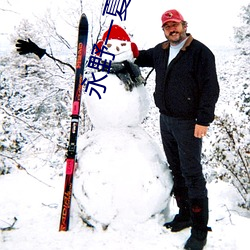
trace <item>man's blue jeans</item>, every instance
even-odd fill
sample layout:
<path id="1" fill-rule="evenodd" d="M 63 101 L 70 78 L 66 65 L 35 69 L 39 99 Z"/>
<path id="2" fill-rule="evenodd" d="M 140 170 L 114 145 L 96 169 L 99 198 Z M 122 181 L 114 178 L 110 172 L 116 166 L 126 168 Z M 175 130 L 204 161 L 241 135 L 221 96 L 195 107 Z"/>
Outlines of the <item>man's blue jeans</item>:
<path id="1" fill-rule="evenodd" d="M 167 160 L 170 166 L 172 172 L 174 183 L 174 194 L 176 190 L 182 190 L 187 189 L 189 199 L 202 199 L 207 197 L 206 182 L 202 170 L 201 159 L 202 139 L 194 137 L 195 120 L 186 120 L 178 118 L 171 117 L 161 114 L 160 117 L 160 125 L 162 141 Z"/>

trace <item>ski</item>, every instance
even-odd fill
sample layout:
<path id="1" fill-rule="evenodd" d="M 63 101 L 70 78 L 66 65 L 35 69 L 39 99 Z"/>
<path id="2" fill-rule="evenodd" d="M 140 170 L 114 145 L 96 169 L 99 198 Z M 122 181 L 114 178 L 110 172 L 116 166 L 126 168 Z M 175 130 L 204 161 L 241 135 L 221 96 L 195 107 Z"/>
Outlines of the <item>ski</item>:
<path id="1" fill-rule="evenodd" d="M 88 34 L 88 21 L 86 15 L 82 14 L 79 24 L 78 36 L 77 53 L 76 63 L 74 92 L 72 109 L 71 122 L 70 136 L 69 143 L 67 151 L 66 168 L 66 173 L 65 180 L 63 197 L 59 231 L 67 231 L 69 227 L 70 211 L 72 193 L 73 181 L 73 176 L 77 160 L 76 156 L 78 127 L 81 101 L 82 89 L 82 84 L 84 72 L 84 67 L 86 55 L 87 40 Z"/>

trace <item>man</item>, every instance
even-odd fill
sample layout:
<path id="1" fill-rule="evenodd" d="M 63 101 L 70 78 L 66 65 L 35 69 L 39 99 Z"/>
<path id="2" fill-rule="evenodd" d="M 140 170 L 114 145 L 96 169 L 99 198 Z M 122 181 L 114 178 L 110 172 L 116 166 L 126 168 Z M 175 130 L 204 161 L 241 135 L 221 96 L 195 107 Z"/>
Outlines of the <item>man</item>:
<path id="1" fill-rule="evenodd" d="M 206 136 L 209 124 L 213 121 L 215 105 L 219 95 L 219 87 L 217 79 L 214 55 L 205 45 L 193 38 L 190 34 L 186 33 L 187 29 L 187 23 L 181 14 L 176 10 L 168 10 L 162 16 L 162 27 L 167 41 L 161 43 L 150 49 L 140 51 L 135 63 L 141 67 L 151 67 L 155 68 L 156 74 L 156 85 L 154 95 L 154 100 L 160 112 L 160 127 L 162 140 L 165 153 L 172 172 L 174 181 L 173 192 L 179 208 L 179 212 L 175 217 L 173 221 L 164 225 L 172 231 L 176 232 L 192 225 L 191 234 L 185 245 L 185 249 L 197 250 L 202 249 L 206 243 L 208 229 L 207 225 L 208 221 L 208 202 L 206 184 L 202 171 L 201 158 L 202 137 Z"/>

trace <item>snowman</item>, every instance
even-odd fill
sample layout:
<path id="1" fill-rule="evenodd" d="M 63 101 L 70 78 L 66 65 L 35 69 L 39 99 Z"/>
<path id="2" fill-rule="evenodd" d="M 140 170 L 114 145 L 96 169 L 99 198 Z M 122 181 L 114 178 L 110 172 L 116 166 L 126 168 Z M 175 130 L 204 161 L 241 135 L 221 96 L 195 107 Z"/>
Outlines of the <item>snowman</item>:
<path id="1" fill-rule="evenodd" d="M 115 55 L 109 75 L 100 82 L 107 87 L 101 99 L 94 95 L 84 95 L 84 101 L 86 105 L 88 114 L 95 128 L 78 138 L 78 165 L 74 180 L 74 195 L 80 208 L 80 215 L 83 221 L 96 227 L 99 225 L 103 228 L 111 227 L 116 228 L 122 228 L 145 222 L 151 218 L 156 218 L 167 208 L 170 198 L 170 194 L 172 187 L 172 178 L 163 154 L 156 143 L 140 125 L 149 110 L 149 97 L 138 67 L 133 62 L 138 53 L 137 45 L 131 42 L 130 38 L 124 29 L 117 25 L 113 25 L 109 35 L 107 45 L 109 53 Z M 101 78 L 108 72 L 94 72 L 97 79 Z M 98 45 L 107 39 L 107 30 Z M 109 54 L 103 54 L 102 59 L 111 59 Z"/>

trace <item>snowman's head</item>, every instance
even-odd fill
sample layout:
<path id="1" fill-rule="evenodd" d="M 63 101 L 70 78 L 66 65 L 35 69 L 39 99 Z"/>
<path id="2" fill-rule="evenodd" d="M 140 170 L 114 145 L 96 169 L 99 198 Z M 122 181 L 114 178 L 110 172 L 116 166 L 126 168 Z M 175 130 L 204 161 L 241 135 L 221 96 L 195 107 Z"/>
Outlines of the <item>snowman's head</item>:
<path id="1" fill-rule="evenodd" d="M 109 37 L 108 34 L 109 30 L 107 30 L 104 34 L 102 38 L 102 40 L 97 43 L 98 48 L 101 48 L 103 44 L 106 41 L 108 35 L 108 42 L 104 45 L 108 48 L 107 52 L 112 54 L 115 55 L 114 62 L 121 62 L 127 60 L 133 62 L 136 57 L 138 56 L 139 52 L 136 44 L 130 41 L 130 38 L 124 29 L 117 25 L 112 25 L 109 35 Z M 102 55 L 102 59 L 106 60 L 104 59 L 110 60 L 110 55 L 103 53 Z"/>

